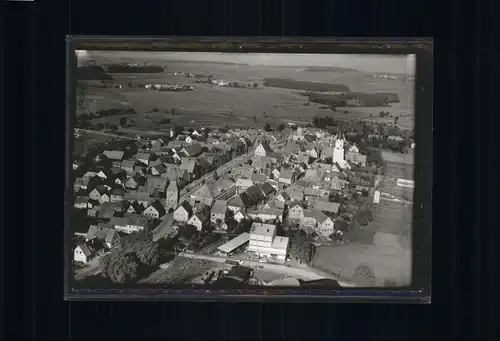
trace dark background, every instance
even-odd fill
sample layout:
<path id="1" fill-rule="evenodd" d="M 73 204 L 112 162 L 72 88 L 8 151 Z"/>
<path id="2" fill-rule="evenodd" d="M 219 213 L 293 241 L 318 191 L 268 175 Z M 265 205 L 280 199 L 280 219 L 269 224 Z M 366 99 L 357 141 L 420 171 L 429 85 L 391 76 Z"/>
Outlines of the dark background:
<path id="1" fill-rule="evenodd" d="M 32 3 L 4 3 L 4 93 L 4 144 L 5 196 L 3 234 L 4 274 L 2 338 L 53 340 L 74 339 L 369 339 L 494 339 L 499 333 L 498 274 L 498 228 L 498 161 L 499 157 L 497 124 L 498 108 L 493 100 L 498 97 L 499 65 L 498 2 L 418 1 L 245 1 L 47 1 L 39 0 Z M 63 218 L 65 123 L 64 99 L 65 83 L 65 34 L 233 36 L 326 36 L 349 37 L 377 36 L 398 37 L 435 37 L 434 154 L 433 295 L 432 306 L 382 305 L 215 303 L 164 303 L 160 302 L 70 303 L 63 301 Z"/>

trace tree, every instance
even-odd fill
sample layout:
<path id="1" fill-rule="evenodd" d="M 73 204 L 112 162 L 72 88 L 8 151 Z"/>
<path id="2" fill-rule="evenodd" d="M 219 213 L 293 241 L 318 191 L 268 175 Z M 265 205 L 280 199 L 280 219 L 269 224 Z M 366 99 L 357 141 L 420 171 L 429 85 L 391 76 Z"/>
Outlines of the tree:
<path id="1" fill-rule="evenodd" d="M 258 83 L 253 83 L 253 88 L 257 88 L 258 87 Z"/>
<path id="2" fill-rule="evenodd" d="M 148 242 L 137 243 L 135 246 L 135 253 L 139 261 L 143 264 L 149 267 L 153 267 L 158 265 L 159 257 L 159 249 L 158 244 L 150 240 L 146 241 Z"/>
<path id="3" fill-rule="evenodd" d="M 118 129 L 119 128 L 115 125 L 111 125 L 110 128 L 110 129 L 112 132 L 116 132 Z"/>
<path id="4" fill-rule="evenodd" d="M 394 118 L 394 124 L 398 124 L 397 123 L 399 119 L 398 115 L 397 117 L 396 115 Z"/>
<path id="5" fill-rule="evenodd" d="M 270 124 L 268 123 L 267 122 L 264 126 L 264 130 L 268 132 L 272 130 Z"/>
<path id="6" fill-rule="evenodd" d="M 379 113 L 379 117 L 384 117 L 385 116 L 385 112 L 384 111 L 380 111 Z"/>
<path id="7" fill-rule="evenodd" d="M 257 117 L 255 116 L 253 116 L 252 119 L 253 122 L 257 122 Z"/>
<path id="8" fill-rule="evenodd" d="M 137 272 L 139 265 L 136 257 L 134 253 L 125 253 L 120 250 L 118 250 L 102 258 L 100 265 L 103 272 L 112 282 L 117 283 L 124 283 L 132 280 L 137 277 Z"/>
<path id="9" fill-rule="evenodd" d="M 281 123 L 283 124 L 279 124 L 277 127 L 278 132 L 279 131 L 283 131 L 285 128 L 285 124 Z"/>
<path id="10" fill-rule="evenodd" d="M 101 122 L 97 124 L 97 129 L 99 130 L 103 130 L 104 128 L 104 124 Z"/>
<path id="11" fill-rule="evenodd" d="M 120 124 L 123 128 L 125 125 L 126 127 L 127 121 L 128 123 L 127 118 L 123 117 L 121 118 L 120 119 Z"/>

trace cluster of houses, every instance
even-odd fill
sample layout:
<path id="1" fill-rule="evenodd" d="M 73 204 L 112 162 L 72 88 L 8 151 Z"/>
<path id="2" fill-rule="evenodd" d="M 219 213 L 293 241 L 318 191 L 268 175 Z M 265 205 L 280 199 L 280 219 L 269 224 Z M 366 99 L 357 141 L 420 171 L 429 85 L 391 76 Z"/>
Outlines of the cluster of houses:
<path id="1" fill-rule="evenodd" d="M 87 168 L 75 181 L 75 209 L 86 210 L 88 215 L 108 219 L 107 226 L 121 233 L 130 233 L 156 226 L 153 230 L 154 240 L 173 237 L 184 227 L 189 226 L 199 231 L 231 233 L 230 226 L 236 226 L 244 220 L 253 221 L 253 227 L 247 239 L 244 234 L 235 244 L 240 246 L 248 242 L 247 253 L 281 262 L 285 260 L 288 247 L 288 239 L 277 235 L 277 225 L 292 222 L 308 233 L 328 240 L 337 232 L 335 222 L 341 216 L 341 204 L 330 199 L 333 192 L 345 194 L 349 191 L 368 192 L 369 186 L 348 187 L 350 176 L 356 166 L 365 166 L 366 156 L 360 154 L 355 145 L 348 146 L 341 130 L 334 136 L 319 129 L 299 127 L 295 129 L 288 128 L 281 132 L 235 129 L 225 132 L 196 130 L 175 136 L 169 136 L 169 141 L 155 140 L 147 142 L 147 146 L 131 153 L 124 151 L 105 151 L 92 160 L 92 166 Z M 183 193 L 183 187 L 207 173 L 217 169 L 236 156 L 249 152 L 248 160 L 244 163 L 206 179 L 198 186 Z M 106 167 L 96 168 L 103 160 L 107 160 Z M 75 161 L 74 170 L 84 166 Z M 227 254 L 235 249 L 225 248 Z M 87 239 L 86 246 L 94 239 Z"/>

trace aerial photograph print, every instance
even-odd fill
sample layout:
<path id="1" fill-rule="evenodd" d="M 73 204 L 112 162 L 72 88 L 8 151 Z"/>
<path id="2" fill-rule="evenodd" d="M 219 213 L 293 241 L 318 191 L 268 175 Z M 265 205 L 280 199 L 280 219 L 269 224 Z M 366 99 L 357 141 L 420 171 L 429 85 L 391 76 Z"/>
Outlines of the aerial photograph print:
<path id="1" fill-rule="evenodd" d="M 121 285 L 165 287 L 177 285 L 223 288 L 264 287 L 322 288 L 355 287 L 401 287 L 410 285 L 412 271 L 412 208 L 413 204 L 415 55 L 233 53 L 197 52 L 97 51 L 76 50 L 76 117 L 73 129 L 71 227 L 71 273 L 73 285 L 113 289 Z"/>

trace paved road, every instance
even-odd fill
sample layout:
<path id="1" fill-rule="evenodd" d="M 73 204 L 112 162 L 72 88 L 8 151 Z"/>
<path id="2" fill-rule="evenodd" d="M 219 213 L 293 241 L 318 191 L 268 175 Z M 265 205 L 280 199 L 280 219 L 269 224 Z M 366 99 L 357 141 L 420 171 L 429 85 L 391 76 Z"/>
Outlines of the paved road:
<path id="1" fill-rule="evenodd" d="M 90 130 L 78 128 L 78 132 L 85 132 L 85 133 L 101 135 L 116 138 L 131 140 L 135 141 L 138 139 L 123 135 L 119 135 L 110 133 L 107 133 L 99 131 Z"/>
<path id="2" fill-rule="evenodd" d="M 285 265 L 276 264 L 268 263 L 261 263 L 254 261 L 248 260 L 242 261 L 242 265 L 253 267 L 261 266 L 262 269 L 267 270 L 276 271 L 281 273 L 287 276 L 295 277 L 299 277 L 306 278 L 310 280 L 314 280 L 323 279 L 327 278 L 334 279 L 333 276 L 318 270 L 317 269 L 289 267 Z M 223 257 L 209 256 L 191 253 L 180 253 L 179 256 L 187 258 L 205 260 L 215 262 L 224 263 L 228 259 Z M 354 286 L 351 284 L 343 282 L 339 282 L 340 285 L 345 286 Z"/>

